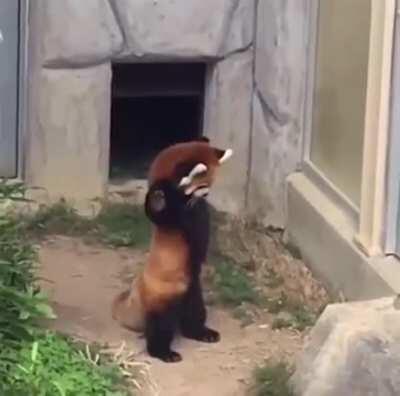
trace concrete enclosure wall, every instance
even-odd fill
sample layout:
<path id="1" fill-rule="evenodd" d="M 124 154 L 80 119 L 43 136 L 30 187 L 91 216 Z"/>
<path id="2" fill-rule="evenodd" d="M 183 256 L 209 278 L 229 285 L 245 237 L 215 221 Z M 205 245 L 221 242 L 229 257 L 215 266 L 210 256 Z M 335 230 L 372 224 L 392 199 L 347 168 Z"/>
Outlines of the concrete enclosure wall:
<path id="1" fill-rule="evenodd" d="M 251 143 L 248 201 L 248 209 L 267 225 L 281 227 L 285 225 L 285 178 L 296 169 L 300 162 L 303 131 L 303 117 L 305 102 L 306 81 L 308 29 L 308 8 L 310 0 L 260 0 L 258 3 L 257 16 L 255 55 L 255 69 L 253 99 L 252 145 Z"/>
<path id="2" fill-rule="evenodd" d="M 299 154 L 302 119 L 306 38 L 305 17 L 306 0 L 186 0 L 184 5 L 179 1 L 153 0 L 38 0 L 30 3 L 30 77 L 31 81 L 29 127 L 25 156 L 25 176 L 28 184 L 45 188 L 49 197 L 82 200 L 105 196 L 107 189 L 109 160 L 111 63 L 116 61 L 141 62 L 158 62 L 203 61 L 209 64 L 206 92 L 205 119 L 205 132 L 217 146 L 234 148 L 236 158 L 229 164 L 212 199 L 219 208 L 235 213 L 242 213 L 246 210 L 257 214 L 266 224 L 284 226 L 284 185 L 286 175 L 295 169 Z"/>

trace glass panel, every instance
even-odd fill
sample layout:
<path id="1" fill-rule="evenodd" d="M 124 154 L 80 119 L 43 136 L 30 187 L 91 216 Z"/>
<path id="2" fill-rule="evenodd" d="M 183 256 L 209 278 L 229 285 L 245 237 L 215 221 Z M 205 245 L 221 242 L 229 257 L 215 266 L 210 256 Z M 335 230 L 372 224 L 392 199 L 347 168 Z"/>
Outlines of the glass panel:
<path id="1" fill-rule="evenodd" d="M 365 106 L 367 81 L 369 41 L 370 23 L 370 0 L 320 0 L 315 84 L 311 152 L 311 160 L 322 173 L 336 185 L 355 205 L 359 205 L 360 198 Z"/>

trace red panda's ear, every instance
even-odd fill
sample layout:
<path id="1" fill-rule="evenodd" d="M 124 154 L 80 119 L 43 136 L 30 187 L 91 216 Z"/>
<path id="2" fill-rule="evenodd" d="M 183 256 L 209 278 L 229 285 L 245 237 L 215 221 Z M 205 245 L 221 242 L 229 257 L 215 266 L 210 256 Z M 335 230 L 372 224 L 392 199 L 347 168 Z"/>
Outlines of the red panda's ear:
<path id="1" fill-rule="evenodd" d="M 222 150 L 218 149 L 214 149 L 216 153 L 218 160 L 219 164 L 221 164 L 225 162 L 233 155 L 233 151 L 232 149 Z"/>

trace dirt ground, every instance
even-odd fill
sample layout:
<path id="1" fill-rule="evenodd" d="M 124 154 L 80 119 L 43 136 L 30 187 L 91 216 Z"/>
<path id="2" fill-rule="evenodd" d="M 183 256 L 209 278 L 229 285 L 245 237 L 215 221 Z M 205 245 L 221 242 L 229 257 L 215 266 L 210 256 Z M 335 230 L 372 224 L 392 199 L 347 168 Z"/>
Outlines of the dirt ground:
<path id="1" fill-rule="evenodd" d="M 110 249 L 99 246 L 87 245 L 78 239 L 62 237 L 52 237 L 41 244 L 40 253 L 41 268 L 40 273 L 42 286 L 47 292 L 59 317 L 50 325 L 63 332 L 91 342 L 106 343 L 116 347 L 125 340 L 129 349 L 136 353 L 136 360 L 149 362 L 151 379 L 157 384 L 158 392 L 143 391 L 143 394 L 155 394 L 169 396 L 242 396 L 248 394 L 252 372 L 257 365 L 267 359 L 272 358 L 291 362 L 302 347 L 304 337 L 296 331 L 285 329 L 277 331 L 271 329 L 271 319 L 261 316 L 253 323 L 243 328 L 239 320 L 234 319 L 231 312 L 214 307 L 209 309 L 209 324 L 220 331 L 222 339 L 220 343 L 209 345 L 182 339 L 176 340 L 175 349 L 183 354 L 183 361 L 175 364 L 166 364 L 148 357 L 144 350 L 144 340 L 136 335 L 121 328 L 111 319 L 110 306 L 113 297 L 127 286 L 135 271 L 145 261 L 145 253 L 129 249 Z"/>

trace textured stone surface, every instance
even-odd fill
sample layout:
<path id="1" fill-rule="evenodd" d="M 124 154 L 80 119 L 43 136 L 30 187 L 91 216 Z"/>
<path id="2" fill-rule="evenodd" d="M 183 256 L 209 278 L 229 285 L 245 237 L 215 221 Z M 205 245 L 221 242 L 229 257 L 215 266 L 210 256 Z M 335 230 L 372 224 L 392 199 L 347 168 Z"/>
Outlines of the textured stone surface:
<path id="1" fill-rule="evenodd" d="M 249 137 L 251 121 L 251 102 L 253 83 L 252 73 L 253 63 L 253 54 L 251 50 L 242 53 L 236 54 L 217 64 L 212 73 L 206 100 L 205 134 L 210 137 L 212 144 L 224 148 L 233 148 L 234 152 L 232 159 L 223 166 L 218 180 L 218 184 L 212 192 L 211 201 L 220 209 L 228 212 L 237 213 L 244 209 L 249 150 Z"/>
<path id="2" fill-rule="evenodd" d="M 308 396 L 335 396 L 340 395 L 363 396 L 394 396 L 400 394 L 400 313 L 399 306 L 395 307 L 393 298 L 386 298 L 366 302 L 330 305 L 325 311 L 310 335 L 310 339 L 297 364 L 297 370 L 292 378 L 292 382 L 297 395 Z"/>
<path id="3" fill-rule="evenodd" d="M 89 76 L 101 69 L 78 70 L 82 68 L 120 59 L 135 61 L 153 61 L 214 59 L 221 61 L 213 64 L 208 80 L 205 121 L 205 132 L 221 147 L 234 146 L 235 155 L 225 168 L 211 198 L 218 207 L 237 214 L 244 209 L 247 195 L 248 209 L 267 225 L 284 226 L 285 177 L 294 170 L 299 159 L 304 93 L 306 34 L 307 30 L 306 5 L 309 0 L 289 1 L 263 0 L 258 2 L 257 19 L 255 15 L 255 0 L 186 0 L 184 5 L 178 0 L 68 0 L 61 1 L 40 0 L 42 17 L 41 42 L 45 68 L 64 69 L 58 73 L 42 72 L 41 88 L 51 99 L 41 98 L 39 141 L 31 140 L 34 149 L 30 149 L 30 157 L 41 158 L 35 151 L 46 154 L 37 163 L 44 162 L 49 155 L 56 162 L 62 160 L 40 144 L 46 144 L 56 120 L 55 115 L 47 114 L 47 105 L 65 124 L 66 131 L 76 122 L 76 151 L 86 150 L 84 141 L 80 147 L 78 131 L 82 129 L 75 116 L 83 117 L 79 110 L 65 105 L 69 100 L 84 103 L 80 107 L 92 115 L 89 130 L 98 129 L 98 138 L 105 139 L 109 131 L 103 131 L 105 119 L 109 117 L 109 81 L 102 75 L 96 85 Z M 96 168 L 104 160 L 108 145 L 108 140 L 104 147 L 95 147 L 103 153 L 96 157 L 95 164 L 88 164 L 89 172 L 97 173 L 95 184 L 107 180 L 108 169 Z M 51 170 L 40 170 L 38 175 L 28 170 L 33 179 L 52 185 L 60 175 L 70 177 L 71 172 L 67 166 L 64 171 L 53 176 Z M 252 62 L 254 51 L 252 46 L 256 20 L 257 20 L 256 63 Z M 101 102 L 101 110 L 95 112 L 91 107 L 94 102 Z M 79 92 L 77 81 L 84 81 Z M 53 136 L 51 144 L 55 145 L 57 139 Z M 62 111 L 68 109 L 69 118 Z M 96 186 L 93 196 L 100 191 Z M 58 187 L 54 190 L 58 193 L 63 189 Z M 66 144 L 62 137 L 60 146 Z M 89 123 L 89 114 L 84 122 Z"/>
<path id="4" fill-rule="evenodd" d="M 127 42 L 122 56 L 133 58 L 143 58 L 147 60 L 172 59 L 188 59 L 207 57 L 215 58 L 224 55 L 227 51 L 231 52 L 239 50 L 249 45 L 252 40 L 254 0 L 186 0 L 184 5 L 178 0 L 112 0 Z"/>
<path id="5" fill-rule="evenodd" d="M 285 179 L 288 174 L 294 171 L 300 158 L 302 129 L 302 118 L 305 94 L 307 29 L 307 0 L 287 1 L 263 0 L 258 3 L 256 49 L 254 116 L 251 153 L 252 161 L 249 189 L 249 209 L 267 224 L 280 227 L 284 226 Z"/>
<path id="6" fill-rule="evenodd" d="M 38 128 L 30 140 L 30 152 L 27 168 L 27 179 L 31 185 L 40 186 L 47 190 L 50 196 L 83 199 L 103 196 L 108 176 L 108 167 L 110 124 L 110 103 L 111 97 L 110 88 L 111 72 L 109 64 L 90 68 L 70 70 L 42 70 L 41 75 L 37 121 Z"/>
<path id="7" fill-rule="evenodd" d="M 42 33 L 44 64 L 49 67 L 59 67 L 78 66 L 96 64 L 112 57 L 122 50 L 123 42 L 122 35 L 108 0 L 64 0 L 60 1 L 48 0 L 42 0 L 42 8 L 44 13 Z"/>
<path id="8" fill-rule="evenodd" d="M 223 56 L 228 56 L 230 53 L 247 48 L 252 44 L 254 35 L 255 13 L 255 0 L 236 0 L 236 8 L 233 13 L 229 26 L 228 34 L 224 37 L 222 46 L 219 54 Z"/>

